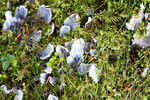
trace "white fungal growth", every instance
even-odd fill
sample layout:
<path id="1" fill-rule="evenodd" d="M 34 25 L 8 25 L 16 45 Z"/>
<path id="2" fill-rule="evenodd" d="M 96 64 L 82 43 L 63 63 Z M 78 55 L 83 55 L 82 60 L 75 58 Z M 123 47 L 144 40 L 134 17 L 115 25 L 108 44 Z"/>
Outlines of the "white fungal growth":
<path id="1" fill-rule="evenodd" d="M 70 26 L 63 25 L 60 29 L 60 37 L 66 36 L 66 33 L 70 32 Z"/>
<path id="2" fill-rule="evenodd" d="M 147 19 L 149 14 L 148 13 L 144 13 L 146 14 L 144 15 L 145 19 Z"/>
<path id="3" fill-rule="evenodd" d="M 146 67 L 143 72 L 141 76 L 145 78 L 148 72 L 149 69 L 150 68 Z"/>
<path id="4" fill-rule="evenodd" d="M 9 0 L 7 0 L 6 8 L 9 9 L 10 4 Z"/>
<path id="5" fill-rule="evenodd" d="M 10 11 L 6 11 L 5 14 L 6 20 L 3 25 L 3 29 L 4 31 L 8 31 L 10 29 L 11 23 L 13 19 L 12 14 Z"/>
<path id="6" fill-rule="evenodd" d="M 90 17 L 88 17 L 88 21 L 85 23 L 85 27 L 87 27 L 89 23 L 93 22 L 92 21 L 92 18 Z"/>
<path id="7" fill-rule="evenodd" d="M 53 23 L 52 22 L 51 31 L 49 34 L 50 35 L 54 33 L 55 28 L 55 24 Z"/>
<path id="8" fill-rule="evenodd" d="M 134 34 L 133 37 L 134 39 L 132 41 L 132 45 L 136 44 L 137 45 L 140 47 L 144 47 L 145 48 L 149 46 L 150 46 L 150 39 L 148 38 L 144 38 L 137 36 L 139 35 Z"/>
<path id="9" fill-rule="evenodd" d="M 70 65 L 72 65 L 74 61 L 74 59 L 70 56 L 68 56 L 67 59 L 67 63 Z"/>
<path id="10" fill-rule="evenodd" d="M 13 18 L 12 17 L 12 13 L 10 11 L 6 11 L 5 14 L 6 21 L 7 20 L 12 20 Z"/>
<path id="11" fill-rule="evenodd" d="M 15 87 L 9 90 L 7 89 L 6 85 L 2 85 L 1 87 L 3 90 L 5 94 L 9 94 L 11 92 L 17 93 L 16 94 L 14 98 L 14 100 L 22 100 L 23 98 L 23 92 L 21 90 L 17 90 L 17 88 Z"/>
<path id="12" fill-rule="evenodd" d="M 19 8 L 18 6 L 15 12 L 15 16 L 16 18 L 25 19 L 27 15 L 28 11 L 28 9 L 21 5 Z"/>
<path id="13" fill-rule="evenodd" d="M 44 70 L 45 73 L 49 73 L 49 75 L 52 71 L 51 67 L 47 66 Z"/>
<path id="14" fill-rule="evenodd" d="M 50 94 L 47 99 L 48 100 L 58 100 L 58 98 L 57 97 L 52 95 L 53 94 Z"/>
<path id="15" fill-rule="evenodd" d="M 32 36 L 35 41 L 38 42 L 41 40 L 41 32 L 43 31 L 40 30 L 38 31 L 33 31 L 33 35 Z"/>
<path id="16" fill-rule="evenodd" d="M 78 70 L 80 74 L 81 75 L 85 74 L 87 69 L 86 68 L 87 65 L 83 63 L 81 63 L 78 68 Z"/>
<path id="17" fill-rule="evenodd" d="M 44 70 L 45 73 L 41 73 L 40 76 L 39 80 L 40 80 L 41 85 L 44 85 L 46 81 L 47 75 L 51 73 L 52 71 L 51 67 L 47 66 Z"/>
<path id="18" fill-rule="evenodd" d="M 23 92 L 21 90 L 17 90 L 16 94 L 14 98 L 14 100 L 22 100 L 23 98 Z"/>
<path id="19" fill-rule="evenodd" d="M 99 70 L 94 66 L 96 65 L 92 64 L 89 69 L 89 77 L 91 77 L 96 84 L 99 80 Z"/>
<path id="20" fill-rule="evenodd" d="M 17 25 L 21 24 L 21 20 L 16 18 L 17 17 L 12 17 L 12 13 L 10 11 L 6 11 L 5 13 L 5 17 L 6 19 L 3 25 L 3 30 L 5 31 L 12 30 L 12 32 L 15 32 L 17 28 Z"/>
<path id="21" fill-rule="evenodd" d="M 90 51 L 90 55 L 93 56 L 97 55 L 96 54 L 96 50 L 95 49 L 91 49 Z"/>
<path id="22" fill-rule="evenodd" d="M 65 46 L 68 50 L 69 52 L 71 48 L 71 45 L 74 43 L 71 41 L 69 42 L 65 42 Z"/>
<path id="23" fill-rule="evenodd" d="M 67 59 L 67 63 L 71 65 L 71 63 L 72 65 L 74 61 L 77 65 L 82 58 L 83 60 L 84 49 L 83 51 L 85 44 L 85 43 L 83 39 L 81 38 L 79 39 L 75 39 L 75 40 L 72 45 L 71 48 L 70 55 Z"/>
<path id="24" fill-rule="evenodd" d="M 84 50 L 83 50 L 85 43 L 83 39 L 81 38 L 76 40 L 75 40 L 73 44 L 72 43 L 72 48 L 70 52 L 70 56 L 74 58 L 76 58 L 74 57 L 78 55 L 80 58 L 81 56 L 81 60 L 83 58 Z"/>
<path id="25" fill-rule="evenodd" d="M 54 48 L 52 44 L 48 44 L 48 45 L 44 50 L 39 53 L 40 59 L 45 59 L 49 57 L 50 57 L 51 54 L 54 50 Z"/>
<path id="26" fill-rule="evenodd" d="M 50 23 L 52 18 L 52 13 L 50 8 L 45 8 L 45 6 L 43 5 L 41 5 L 38 10 L 38 15 L 44 20 L 48 23 Z"/>
<path id="27" fill-rule="evenodd" d="M 8 94 L 13 91 L 12 89 L 8 90 L 6 86 L 7 85 L 2 85 L 1 87 L 6 95 L 7 94 Z"/>
<path id="28" fill-rule="evenodd" d="M 135 30 L 136 25 L 140 23 L 141 21 L 142 23 L 142 19 L 143 19 L 145 15 L 144 16 L 144 12 L 145 6 L 144 8 L 143 2 L 140 6 L 140 9 L 139 16 L 137 17 L 134 16 L 131 18 L 129 23 L 126 23 L 126 25 L 127 29 L 131 30 Z"/>
<path id="29" fill-rule="evenodd" d="M 146 37 L 140 37 L 140 36 L 136 34 L 135 33 L 133 37 L 134 39 L 132 41 L 133 46 L 135 44 L 139 46 L 140 47 L 144 47 L 145 48 L 150 46 L 150 24 L 149 22 L 146 28 Z"/>
<path id="30" fill-rule="evenodd" d="M 57 78 L 55 77 L 51 77 L 50 75 L 49 83 L 53 86 L 56 82 Z"/>
<path id="31" fill-rule="evenodd" d="M 64 85 L 65 86 L 67 85 L 65 83 L 61 83 L 59 87 L 59 90 L 63 89 Z"/>
<path id="32" fill-rule="evenodd" d="M 5 17 L 6 19 L 3 25 L 3 30 L 6 31 L 10 30 L 15 33 L 16 32 L 18 27 L 21 23 L 21 20 L 26 18 L 28 10 L 23 6 L 21 6 L 17 8 L 15 12 L 15 17 L 12 17 L 12 13 L 10 11 L 6 11 L 5 13 Z"/>
<path id="33" fill-rule="evenodd" d="M 56 52 L 58 53 L 59 57 L 63 57 L 64 55 L 65 59 L 67 57 L 68 49 L 62 46 L 58 45 L 56 48 Z"/>
<path id="34" fill-rule="evenodd" d="M 44 70 L 45 73 L 41 73 L 40 76 L 39 81 L 40 79 L 41 86 L 43 86 L 46 82 L 46 81 L 49 76 L 49 83 L 52 85 L 54 85 L 55 81 L 56 83 L 57 78 L 56 77 L 52 77 L 48 75 L 51 74 L 52 70 L 51 67 L 47 66 Z"/>
<path id="35" fill-rule="evenodd" d="M 72 31 L 75 30 L 76 27 L 79 27 L 80 23 L 79 21 L 78 21 L 80 17 L 79 16 L 77 13 L 75 13 L 71 15 L 64 21 L 64 25 L 69 26 L 70 26 Z"/>
<path id="36" fill-rule="evenodd" d="M 44 85 L 46 81 L 47 75 L 47 73 L 41 73 L 40 76 L 40 81 L 41 85 Z"/>
<path id="37" fill-rule="evenodd" d="M 149 22 L 146 28 L 146 33 L 147 31 L 146 37 L 149 38 L 150 38 L 150 24 Z"/>

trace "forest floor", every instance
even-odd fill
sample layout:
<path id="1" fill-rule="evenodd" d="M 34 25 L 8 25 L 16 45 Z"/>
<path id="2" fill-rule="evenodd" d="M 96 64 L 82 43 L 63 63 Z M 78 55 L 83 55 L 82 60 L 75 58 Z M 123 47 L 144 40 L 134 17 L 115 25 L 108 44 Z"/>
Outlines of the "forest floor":
<path id="1" fill-rule="evenodd" d="M 149 34 L 150 8 L 150 4 L 149 0 L 104 0 L 61 0 L 1 0 L 0 3 L 1 10 L 0 11 L 0 56 L 0 100 L 10 100 L 18 98 L 18 100 L 70 100 L 150 100 L 150 80 L 149 76 L 150 60 L 150 40 L 148 36 Z M 24 6 L 17 15 L 17 10 L 20 5 Z M 138 39 L 134 37 L 138 35 Z M 9 11 L 6 16 L 6 11 Z M 27 12 L 22 12 L 27 10 Z"/>

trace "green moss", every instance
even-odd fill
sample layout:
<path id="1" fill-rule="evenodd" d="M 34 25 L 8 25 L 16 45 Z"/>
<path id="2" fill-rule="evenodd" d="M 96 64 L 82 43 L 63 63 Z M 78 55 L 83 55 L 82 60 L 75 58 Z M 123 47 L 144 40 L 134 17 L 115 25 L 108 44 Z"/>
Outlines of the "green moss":
<path id="1" fill-rule="evenodd" d="M 60 99 L 65 100 L 90 100 L 108 99 L 109 98 L 117 100 L 127 100 L 125 99 L 141 100 L 141 99 L 145 100 L 150 98 L 150 94 L 149 87 L 150 89 L 149 80 L 150 82 L 149 72 L 145 78 L 140 77 L 142 72 L 145 67 L 149 67 L 150 63 L 149 59 L 150 55 L 149 48 L 141 49 L 134 49 L 131 45 L 132 38 L 134 33 L 137 33 L 140 37 L 145 36 L 146 32 L 145 33 L 147 22 L 144 22 L 137 26 L 137 31 L 128 31 L 126 28 L 125 23 L 128 22 L 132 15 L 136 15 L 139 10 L 139 5 L 144 1 L 146 9 L 145 12 L 149 12 L 149 4 L 148 0 L 143 0 L 139 1 L 133 0 L 118 0 L 120 1 L 112 0 L 114 1 L 106 0 L 108 2 L 102 6 L 101 5 L 105 2 L 97 0 L 74 0 L 70 1 L 66 0 L 33 0 L 31 3 L 27 1 L 23 0 L 11 0 L 9 9 L 13 14 L 17 6 L 24 4 L 28 8 L 29 12 L 26 19 L 24 20 L 21 28 L 22 40 L 22 46 L 18 45 L 16 36 L 20 33 L 14 34 L 10 31 L 4 33 L 1 29 L 0 36 L 0 58 L 1 56 L 0 66 L 3 65 L 4 58 L 9 54 L 13 55 L 13 57 L 9 55 L 8 59 L 9 58 L 14 58 L 15 60 L 11 61 L 11 64 L 5 72 L 2 67 L 0 67 L 0 84 L 4 84 L 11 88 L 17 86 L 23 90 L 25 100 L 36 100 L 48 99 L 43 95 L 47 92 L 59 97 Z M 86 41 L 91 41 L 89 37 L 95 37 L 97 41 L 94 45 L 96 50 L 99 51 L 100 48 L 104 48 L 106 45 L 106 50 L 101 51 L 96 55 L 97 59 L 92 61 L 93 57 L 87 60 L 87 56 L 82 62 L 91 62 L 95 64 L 99 69 L 103 68 L 99 83 L 95 84 L 88 76 L 88 73 L 80 77 L 79 73 L 73 72 L 70 77 L 68 73 L 71 67 L 66 64 L 66 60 L 64 57 L 60 58 L 56 52 L 52 53 L 50 59 L 40 60 L 36 57 L 38 52 L 42 50 L 50 43 L 54 45 L 55 48 L 58 45 L 64 45 L 64 43 L 70 41 L 75 38 L 82 38 Z M 60 27 L 64 24 L 64 20 L 73 13 L 78 13 L 80 17 L 81 26 L 74 31 L 69 33 L 66 37 L 62 38 L 59 37 Z M 52 76 L 58 77 L 57 83 L 53 86 L 49 84 L 46 86 L 41 86 L 40 82 L 35 82 L 34 80 L 35 76 L 40 76 L 42 69 L 42 64 L 46 62 L 52 69 Z M 50 36 L 45 33 L 50 32 L 51 23 L 47 24 L 36 16 L 37 10 L 40 4 L 45 4 L 45 6 L 51 8 L 53 15 L 52 20 L 55 24 L 56 28 L 54 33 Z M 42 30 L 42 38 L 40 42 L 35 44 L 35 48 L 27 47 L 28 36 L 26 36 L 27 27 L 31 35 L 33 30 Z M 2 29 L 3 24 L 5 20 L 5 16 L 6 6 L 7 0 L 1 0 L 0 3 L 1 8 L 0 13 L 0 28 Z M 89 28 L 84 28 L 84 24 L 89 16 L 84 12 L 89 9 L 92 9 L 90 16 L 93 18 L 92 23 L 90 23 Z M 15 94 L 12 93 L 3 97 L 0 96 L 0 99 L 8 100 L 12 100 Z M 59 68 L 58 65 L 61 62 L 65 69 L 61 77 L 58 73 Z M 66 85 L 62 91 L 58 91 L 58 87 L 63 81 Z M 116 61 L 109 61 L 109 55 L 117 55 Z M 116 92 L 122 95 L 115 97 L 113 96 Z M 131 91 L 124 91 L 125 88 L 131 88 Z M 0 89 L 0 94 L 3 93 Z M 35 20 L 36 17 L 39 20 Z M 137 59 L 134 62 L 133 59 Z M 95 12 L 97 16 L 94 15 Z M 116 89 L 116 91 L 112 91 Z"/>

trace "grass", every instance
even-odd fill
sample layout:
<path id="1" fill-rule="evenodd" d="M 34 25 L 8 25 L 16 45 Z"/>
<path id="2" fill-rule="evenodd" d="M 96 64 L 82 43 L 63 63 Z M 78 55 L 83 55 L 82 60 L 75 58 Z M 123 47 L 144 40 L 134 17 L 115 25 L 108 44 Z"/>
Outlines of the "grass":
<path id="1" fill-rule="evenodd" d="M 146 7 L 145 12 L 149 12 L 149 4 L 148 0 L 140 0 L 142 1 L 134 0 L 106 0 L 104 5 L 104 1 L 94 0 L 74 0 L 70 1 L 66 0 L 35 0 L 31 3 L 27 2 L 24 0 L 20 0 L 14 1 L 10 1 L 10 6 L 9 10 L 13 12 L 13 15 L 17 6 L 24 4 L 28 8 L 29 12 L 26 19 L 23 21 L 22 30 L 22 37 L 23 45 L 19 47 L 16 41 L 16 34 L 14 34 L 10 31 L 6 32 L 0 31 L 0 56 L 10 54 L 16 57 L 17 65 L 14 67 L 12 63 L 9 67 L 5 72 L 2 67 L 0 69 L 0 84 L 5 84 L 9 89 L 16 86 L 22 90 L 24 94 L 24 100 L 46 100 L 49 93 L 56 96 L 61 100 L 103 100 L 107 99 L 118 100 L 150 100 L 150 84 L 149 72 L 145 78 L 141 77 L 143 69 L 150 66 L 149 57 L 149 48 L 136 49 L 135 47 L 131 45 L 133 37 L 133 35 L 137 31 L 130 31 L 126 29 L 125 23 L 130 21 L 129 20 L 133 14 L 137 14 L 139 10 L 139 6 L 143 1 Z M 73 72 L 72 76 L 67 74 L 70 68 L 70 66 L 66 64 L 66 60 L 67 59 L 63 58 L 62 62 L 54 52 L 49 59 L 41 60 L 37 57 L 37 53 L 42 50 L 50 43 L 54 45 L 55 48 L 58 45 L 62 45 L 66 42 L 70 41 L 75 38 L 83 38 L 86 42 L 90 42 L 93 40 L 89 37 L 95 37 L 98 43 L 92 43 L 93 47 L 97 50 L 96 60 L 92 57 L 87 57 L 85 54 L 83 62 L 86 63 L 92 63 L 96 65 L 98 69 L 102 69 L 102 75 L 100 75 L 100 80 L 98 83 L 94 83 L 90 77 L 86 74 L 80 76 L 78 72 Z M 51 23 L 48 25 L 43 22 L 39 25 L 40 22 L 33 19 L 37 16 L 31 16 L 35 14 L 40 4 L 45 4 L 45 6 L 51 8 L 53 15 L 52 21 L 58 26 L 55 31 L 51 36 L 46 35 L 47 31 L 51 25 Z M 63 24 L 64 20 L 69 16 L 75 12 L 79 14 L 81 23 L 80 28 L 78 28 L 74 31 L 68 34 L 67 33 L 67 37 L 61 38 L 59 36 L 60 28 Z M 52 76 L 59 78 L 53 87 L 50 83 L 46 86 L 41 86 L 40 82 L 35 82 L 34 79 L 35 76 L 39 76 L 42 71 L 42 63 L 51 61 L 52 72 Z M 27 47 L 27 41 L 28 37 L 25 32 L 27 27 L 29 27 L 29 32 L 32 33 L 32 30 L 38 29 L 42 29 L 42 38 L 40 42 L 35 44 L 35 48 Z M 0 18 L 2 19 L 0 22 L 0 27 L 2 30 L 3 22 L 5 21 L 4 14 L 6 10 L 6 0 L 0 2 L 2 8 L 0 12 Z M 94 18 L 91 24 L 90 22 L 90 28 L 85 29 L 84 25 L 88 17 L 84 12 L 89 9 L 92 9 L 92 13 L 90 16 Z M 0 100 L 13 100 L 15 93 L 10 93 L 12 94 L 2 96 L 0 95 Z M 61 61 L 66 71 L 60 76 L 58 73 L 58 65 Z M 59 84 L 63 82 L 67 84 L 62 91 L 58 91 Z M 137 26 L 140 27 L 139 32 L 144 32 L 145 26 Z M 100 48 L 104 48 L 106 45 L 106 50 L 99 51 Z M 33 25 L 29 24 L 30 18 L 32 19 Z M 114 96 L 117 92 L 121 96 Z M 0 61 L 0 67 L 2 66 L 2 61 Z M 94 12 L 98 15 L 95 17 Z M 0 94 L 4 94 L 1 90 Z"/>

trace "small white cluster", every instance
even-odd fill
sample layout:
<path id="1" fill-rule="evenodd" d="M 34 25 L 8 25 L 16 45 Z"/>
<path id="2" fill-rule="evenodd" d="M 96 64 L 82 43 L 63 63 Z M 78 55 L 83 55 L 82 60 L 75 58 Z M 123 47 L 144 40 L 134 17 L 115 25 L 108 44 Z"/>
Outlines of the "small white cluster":
<path id="1" fill-rule="evenodd" d="M 138 36 L 134 35 L 133 36 L 134 40 L 133 38 L 132 43 L 133 45 L 136 44 L 140 47 L 144 47 L 145 48 L 149 46 L 150 46 L 150 39 L 146 38 L 140 38 L 142 37 L 138 38 Z"/>
<path id="2" fill-rule="evenodd" d="M 60 32 L 60 37 L 66 36 L 66 33 L 70 32 L 70 30 L 74 31 L 76 27 L 79 27 L 80 26 L 80 22 L 78 21 L 80 17 L 79 16 L 77 13 L 75 13 L 71 15 L 64 21 L 64 25 L 61 27 Z"/>
<path id="3" fill-rule="evenodd" d="M 101 73 L 101 70 L 98 70 L 96 66 L 93 64 L 87 64 L 81 63 L 79 67 L 78 68 L 79 73 L 82 75 L 88 73 L 89 74 L 89 78 L 90 76 L 94 82 L 97 83 L 99 80 L 99 73 Z"/>
<path id="4" fill-rule="evenodd" d="M 62 46 L 58 45 L 56 48 L 56 52 L 58 53 L 59 57 L 63 57 L 63 55 L 66 59 L 67 57 L 68 49 Z"/>
<path id="5" fill-rule="evenodd" d="M 77 66 L 80 73 L 82 75 L 86 73 L 90 74 L 89 75 L 93 80 L 96 84 L 99 80 L 99 71 L 94 64 L 87 64 L 81 63 L 79 67 L 78 66 L 80 62 L 83 58 L 84 57 L 84 53 L 85 41 L 81 38 L 79 39 L 74 39 L 73 41 L 67 42 L 65 43 L 65 47 L 58 45 L 56 48 L 56 52 L 58 53 L 59 57 L 63 57 L 67 58 L 67 63 L 67 64 L 72 66 L 75 62 L 76 67 Z M 17 23 L 20 24 L 21 24 L 21 20 L 23 20 L 26 18 L 28 11 L 24 6 L 20 6 L 19 8 L 18 6 L 15 12 L 15 16 L 13 17 L 11 12 L 7 10 L 5 14 L 6 20 L 3 25 L 3 30 L 5 31 L 12 30 L 12 31 L 17 29 Z M 80 16 L 76 13 L 75 13 L 66 18 L 65 22 L 64 20 L 64 25 L 61 27 L 60 32 L 60 37 L 66 36 L 66 33 L 73 31 L 78 27 L 80 26 L 80 21 L 79 23 Z M 45 5 L 41 5 L 38 9 L 38 16 L 42 19 L 47 23 L 50 23 L 52 19 L 52 13 L 50 8 L 46 8 Z M 45 49 L 38 53 L 40 59 L 43 60 L 51 56 L 51 55 L 54 51 L 54 47 L 53 45 L 49 43 L 47 47 Z M 46 67 L 43 71 L 45 71 L 44 72 L 40 74 L 40 77 L 36 77 L 35 80 L 36 81 L 40 81 L 41 85 L 42 85 L 46 84 L 46 80 L 48 75 L 50 75 L 52 71 L 51 67 L 47 66 Z M 8 94 L 11 92 L 15 92 L 16 94 L 14 98 L 14 100 L 22 100 L 23 98 L 23 93 L 21 90 L 17 90 L 14 88 L 10 89 L 12 90 L 7 90 L 7 88 L 4 84 L 0 87 L 3 88 L 3 89 L 6 94 Z M 29 38 L 31 38 L 36 42 L 40 42 L 41 38 L 42 32 L 41 30 L 38 31 L 34 30 L 32 36 Z M 58 78 L 49 76 L 49 83 L 53 86 L 56 81 L 57 79 Z M 57 100 L 59 99 L 51 94 L 50 94 L 47 99 L 50 100 Z M 85 24 L 86 29 L 87 27 L 87 25 L 92 22 L 92 18 L 88 16 L 88 20 Z M 52 23 L 51 30 L 49 33 L 50 36 L 54 31 L 55 27 L 54 23 Z M 90 52 L 91 56 L 95 56 L 95 49 L 92 49 Z M 59 87 L 60 91 L 66 84 L 65 83 L 61 83 Z M 72 73 L 73 69 L 71 69 L 70 68 L 69 73 Z M 71 46 L 71 50 L 69 50 L 69 46 Z M 69 56 L 67 57 L 67 53 L 69 52 Z M 13 28 L 13 29 L 11 28 L 12 26 Z"/>
<path id="6" fill-rule="evenodd" d="M 70 32 L 70 26 L 63 25 L 60 30 L 60 37 L 66 36 L 66 33 Z"/>
<path id="7" fill-rule="evenodd" d="M 88 17 L 88 21 L 85 23 L 85 27 L 87 27 L 89 23 L 93 22 L 92 21 L 92 18 L 90 17 Z"/>
<path id="8" fill-rule="evenodd" d="M 58 100 L 58 98 L 57 97 L 52 95 L 53 94 L 50 94 L 47 99 L 48 100 Z"/>
<path id="9" fill-rule="evenodd" d="M 3 25 L 3 30 L 5 31 L 12 30 L 14 33 L 16 31 L 18 26 L 17 25 L 21 24 L 21 20 L 26 18 L 28 10 L 29 9 L 27 9 L 23 6 L 21 5 L 19 8 L 18 6 L 15 12 L 15 16 L 13 17 L 11 12 L 10 11 L 6 11 L 5 13 L 5 17 L 6 19 Z"/>
<path id="10" fill-rule="evenodd" d="M 126 23 L 126 27 L 130 30 L 135 30 L 137 24 L 138 24 L 143 21 L 141 20 L 143 19 L 145 15 L 144 16 L 144 12 L 145 6 L 144 8 L 143 2 L 140 6 L 140 9 L 139 16 L 137 17 L 134 16 L 131 18 L 129 23 Z"/>
<path id="11" fill-rule="evenodd" d="M 82 59 L 83 59 L 84 49 L 83 51 L 85 43 L 83 39 L 81 38 L 79 39 L 75 39 L 71 47 L 70 56 L 67 57 L 67 62 L 70 66 L 71 65 L 75 62 L 78 64 L 81 58 Z"/>
<path id="12" fill-rule="evenodd" d="M 79 21 L 78 21 L 80 17 L 79 16 L 77 13 L 75 13 L 71 15 L 64 21 L 64 25 L 69 26 L 70 26 L 70 27 L 72 31 L 75 30 L 76 27 L 79 27 L 80 23 Z"/>
<path id="13" fill-rule="evenodd" d="M 145 78 L 149 70 L 149 69 L 150 68 L 146 67 L 143 72 L 141 76 L 144 78 Z"/>
<path id="14" fill-rule="evenodd" d="M 6 85 L 2 85 L 1 87 L 3 90 L 5 94 L 10 94 L 8 93 L 14 92 L 16 94 L 14 98 L 14 100 L 22 100 L 23 98 L 23 92 L 15 87 L 9 90 L 8 90 Z"/>
<path id="15" fill-rule="evenodd" d="M 146 36 L 144 37 L 140 37 L 139 35 L 135 34 L 133 36 L 132 45 L 136 44 L 137 45 L 140 47 L 144 47 L 145 48 L 150 46 L 150 23 L 148 23 L 146 30 Z M 129 23 L 126 23 L 126 27 L 130 30 L 135 30 L 137 23 L 138 25 L 141 21 L 142 23 L 143 18 L 145 17 L 146 20 L 148 18 L 148 14 L 146 12 L 144 15 L 144 10 L 145 8 L 143 4 L 143 2 L 140 6 L 140 8 L 139 17 L 137 18 L 134 16 L 131 18 Z"/>
<path id="16" fill-rule="evenodd" d="M 39 42 L 40 42 L 41 38 L 41 33 L 42 31 L 41 30 L 37 31 L 34 30 L 32 36 L 30 37 L 32 37 L 34 41 Z"/>
<path id="17" fill-rule="evenodd" d="M 51 67 L 47 66 L 44 70 L 45 73 L 41 73 L 40 76 L 39 80 L 40 80 L 42 87 L 46 82 L 47 76 L 49 73 L 50 75 L 52 71 Z M 49 78 L 49 83 L 52 85 L 56 82 L 57 78 L 55 77 L 53 77 L 49 76 L 50 80 Z"/>
<path id="18" fill-rule="evenodd" d="M 41 5 L 38 10 L 38 14 L 45 22 L 50 23 L 52 18 L 52 13 L 50 8 L 45 8 L 45 5 Z"/>
<path id="19" fill-rule="evenodd" d="M 48 44 L 48 45 L 44 50 L 39 53 L 40 59 L 45 59 L 49 57 L 50 57 L 51 54 L 54 50 L 54 48 L 52 44 Z"/>
<path id="20" fill-rule="evenodd" d="M 16 18 L 25 19 L 27 15 L 28 9 L 27 10 L 24 6 L 20 6 L 19 8 L 18 6 L 15 12 L 15 16 Z"/>
<path id="21" fill-rule="evenodd" d="M 55 24 L 53 23 L 52 22 L 51 31 L 49 34 L 50 35 L 54 33 L 55 28 Z"/>
<path id="22" fill-rule="evenodd" d="M 99 80 L 99 70 L 94 66 L 96 65 L 92 64 L 89 69 L 89 77 L 91 77 L 96 84 Z"/>
<path id="23" fill-rule="evenodd" d="M 97 55 L 96 54 L 96 49 L 91 49 L 90 51 L 90 55 L 93 56 Z"/>

